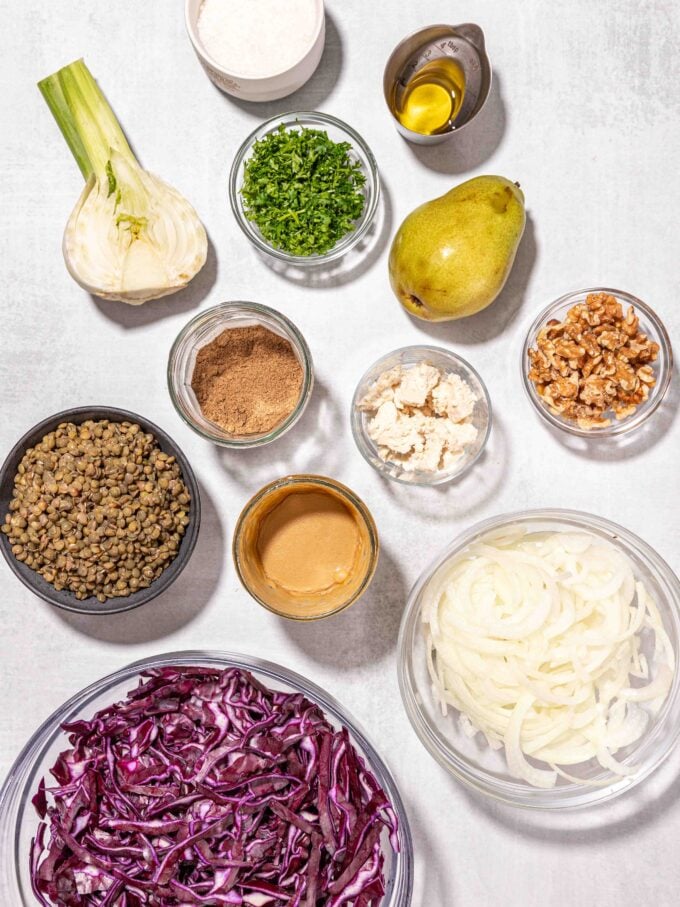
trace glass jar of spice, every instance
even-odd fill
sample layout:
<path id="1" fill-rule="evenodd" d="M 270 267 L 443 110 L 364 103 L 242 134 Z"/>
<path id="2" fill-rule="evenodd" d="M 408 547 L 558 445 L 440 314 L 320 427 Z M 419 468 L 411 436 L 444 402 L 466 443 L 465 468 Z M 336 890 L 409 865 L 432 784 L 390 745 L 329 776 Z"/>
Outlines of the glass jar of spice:
<path id="1" fill-rule="evenodd" d="M 182 329 L 170 351 L 167 375 L 170 396 L 180 417 L 201 436 L 219 445 L 230 448 L 247 448 L 264 445 L 282 436 L 300 419 L 313 389 L 313 369 L 310 351 L 302 335 L 292 322 L 274 309 L 252 302 L 223 302 L 199 314 Z"/>

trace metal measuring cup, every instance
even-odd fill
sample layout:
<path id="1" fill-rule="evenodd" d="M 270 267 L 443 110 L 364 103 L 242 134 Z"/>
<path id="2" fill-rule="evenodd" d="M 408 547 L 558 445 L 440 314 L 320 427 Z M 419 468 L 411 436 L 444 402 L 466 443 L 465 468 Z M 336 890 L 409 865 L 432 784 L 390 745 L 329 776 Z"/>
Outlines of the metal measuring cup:
<path id="1" fill-rule="evenodd" d="M 384 97 L 400 134 L 410 141 L 419 144 L 437 144 L 452 137 L 471 122 L 484 106 L 489 94 L 492 76 L 491 65 L 486 52 L 483 30 L 472 22 L 455 26 L 445 25 L 435 25 L 424 28 L 410 35 L 400 42 L 389 57 L 384 71 L 383 84 Z M 464 73 L 465 86 L 462 104 L 450 128 L 444 132 L 428 135 L 415 132 L 402 125 L 393 111 L 393 98 L 398 85 L 404 86 L 430 60 L 449 56 L 456 61 Z"/>

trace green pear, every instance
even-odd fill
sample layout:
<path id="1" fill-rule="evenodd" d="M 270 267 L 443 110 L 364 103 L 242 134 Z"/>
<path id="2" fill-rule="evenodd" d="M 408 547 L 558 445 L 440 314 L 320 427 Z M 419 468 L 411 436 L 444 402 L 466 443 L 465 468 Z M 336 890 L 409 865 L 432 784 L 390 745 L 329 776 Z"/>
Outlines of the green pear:
<path id="1" fill-rule="evenodd" d="M 509 275 L 525 226 L 524 196 L 517 184 L 499 176 L 480 176 L 462 183 L 440 197 L 423 204 L 406 217 L 394 238 L 389 257 L 390 282 L 397 297 L 408 312 L 424 320 L 441 321 L 462 318 L 475 314 L 490 305 L 500 293 Z"/>

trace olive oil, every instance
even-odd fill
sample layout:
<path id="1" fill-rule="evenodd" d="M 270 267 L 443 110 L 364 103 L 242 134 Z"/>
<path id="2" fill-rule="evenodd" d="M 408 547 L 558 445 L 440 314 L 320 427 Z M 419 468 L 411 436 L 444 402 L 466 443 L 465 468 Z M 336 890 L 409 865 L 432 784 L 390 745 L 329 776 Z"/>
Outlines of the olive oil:
<path id="1" fill-rule="evenodd" d="M 462 105 L 465 91 L 465 76 L 457 61 L 451 57 L 443 56 L 429 61 L 412 75 L 405 84 L 400 81 L 396 86 L 393 100 L 394 113 L 401 124 L 409 130 L 424 135 L 439 134 L 450 130 Z"/>

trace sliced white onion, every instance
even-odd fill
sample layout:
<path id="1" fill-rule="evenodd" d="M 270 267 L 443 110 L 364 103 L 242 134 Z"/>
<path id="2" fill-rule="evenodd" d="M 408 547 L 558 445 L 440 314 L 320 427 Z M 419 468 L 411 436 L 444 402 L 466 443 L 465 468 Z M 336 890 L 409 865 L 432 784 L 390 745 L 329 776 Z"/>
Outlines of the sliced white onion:
<path id="1" fill-rule="evenodd" d="M 465 552 L 440 569 L 423 593 L 422 614 L 428 642 L 427 661 L 434 695 L 444 715 L 452 705 L 460 715 L 462 732 L 468 736 L 480 731 L 492 747 L 504 746 L 509 772 L 536 787 L 553 787 L 559 777 L 573 779 L 563 768 L 596 759 L 602 767 L 619 776 L 634 774 L 635 767 L 614 759 L 613 753 L 639 740 L 667 696 L 675 671 L 675 654 L 655 604 L 645 586 L 636 580 L 631 561 L 610 543 L 586 532 L 528 534 L 514 526 L 472 544 Z M 641 650 L 643 633 L 655 636 L 652 664 Z M 535 767 L 527 757 L 546 764 L 549 768 Z"/>

